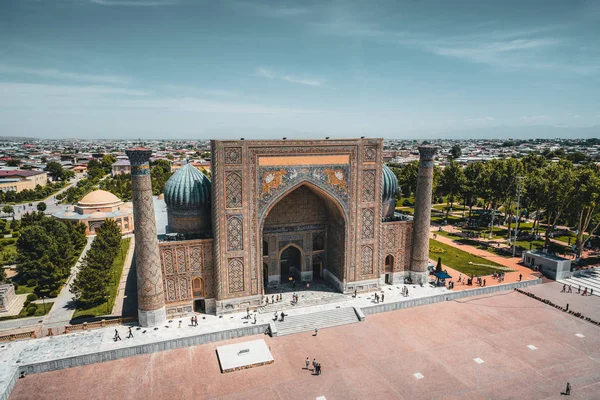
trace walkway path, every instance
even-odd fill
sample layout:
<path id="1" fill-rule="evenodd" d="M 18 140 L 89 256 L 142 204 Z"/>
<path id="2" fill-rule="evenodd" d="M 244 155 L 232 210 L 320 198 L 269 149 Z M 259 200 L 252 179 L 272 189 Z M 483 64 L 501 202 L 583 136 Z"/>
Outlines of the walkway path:
<path id="1" fill-rule="evenodd" d="M 516 272 L 506 272 L 503 283 L 518 282 L 520 274 L 522 280 L 529 280 L 536 279 L 540 276 L 531 269 L 519 264 L 521 258 L 507 258 L 496 255 L 484 250 L 465 244 L 460 244 L 442 235 L 437 235 L 436 240 L 442 243 L 474 255 L 478 256 L 514 270 Z M 452 276 L 452 280 L 456 283 L 461 273 L 445 265 L 443 269 L 447 269 L 448 274 Z M 486 277 L 486 286 L 490 286 L 502 284 L 496 280 L 492 279 L 491 276 Z M 470 289 L 474 287 L 455 283 L 455 290 Z M 430 260 L 435 264 L 438 260 Z M 433 231 L 430 236 L 433 238 Z"/>
<path id="2" fill-rule="evenodd" d="M 135 238 L 133 234 L 123 236 L 123 238 L 130 238 L 130 244 L 128 249 L 126 258 L 124 262 L 124 265 L 120 279 L 119 286 L 116 299 L 113 307 L 111 315 L 116 316 L 122 316 L 123 303 L 125 295 L 125 289 L 127 280 L 130 270 L 132 263 L 135 244 Z"/>
<path id="3" fill-rule="evenodd" d="M 94 237 L 88 237 L 86 246 L 85 246 L 77 263 L 72 267 L 70 276 L 56 299 L 52 308 L 44 320 L 44 325 L 47 326 L 56 324 L 63 325 L 67 324 L 70 321 L 75 310 L 72 300 L 72 294 L 70 291 L 71 285 L 78 271 L 82 261 L 90 247 Z"/>

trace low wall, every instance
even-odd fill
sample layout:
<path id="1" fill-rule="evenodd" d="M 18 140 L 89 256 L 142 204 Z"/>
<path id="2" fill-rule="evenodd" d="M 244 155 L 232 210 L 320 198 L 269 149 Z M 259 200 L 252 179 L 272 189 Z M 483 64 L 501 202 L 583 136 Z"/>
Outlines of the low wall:
<path id="1" fill-rule="evenodd" d="M 27 374 L 45 372 L 80 366 L 119 359 L 137 355 L 146 354 L 167 350 L 193 346 L 207 343 L 260 334 L 264 334 L 269 327 L 269 324 L 260 324 L 222 331 L 207 333 L 183 338 L 179 338 L 128 347 L 65 358 L 24 365 L 19 367 L 19 371 L 25 371 Z"/>
<path id="2" fill-rule="evenodd" d="M 16 384 L 18 377 L 20 373 L 19 369 L 15 366 L 14 368 L 10 374 L 10 376 L 8 379 L 7 385 L 2 391 L 0 394 L 0 400 L 8 400 L 13 389 Z"/>
<path id="3" fill-rule="evenodd" d="M 361 307 L 362 311 L 365 315 L 369 315 L 379 313 L 420 306 L 445 301 L 449 301 L 461 298 L 468 297 L 477 296 L 520 288 L 534 285 L 541 284 L 541 277 L 537 279 L 492 286 L 481 287 L 477 288 L 444 293 L 444 294 L 396 302 L 382 303 L 373 306 Z"/>

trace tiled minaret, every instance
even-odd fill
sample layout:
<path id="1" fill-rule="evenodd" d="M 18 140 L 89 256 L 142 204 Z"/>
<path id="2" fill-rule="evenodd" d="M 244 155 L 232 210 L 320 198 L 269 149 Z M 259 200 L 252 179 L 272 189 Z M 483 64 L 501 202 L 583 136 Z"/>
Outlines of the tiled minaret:
<path id="1" fill-rule="evenodd" d="M 139 324 L 144 327 L 156 326 L 163 323 L 166 319 L 164 291 L 158 244 L 149 162 L 152 151 L 145 148 L 138 147 L 125 151 L 131 163 L 132 195 L 135 229 L 135 250 L 137 277 L 138 309 Z"/>
<path id="2" fill-rule="evenodd" d="M 432 199 L 433 171 L 434 162 L 433 161 L 437 148 L 432 146 L 419 146 L 419 152 L 420 154 L 415 201 L 413 229 L 412 254 L 410 267 L 412 280 L 416 283 L 420 282 L 427 283 L 427 269 L 429 254 L 429 240 Z"/>

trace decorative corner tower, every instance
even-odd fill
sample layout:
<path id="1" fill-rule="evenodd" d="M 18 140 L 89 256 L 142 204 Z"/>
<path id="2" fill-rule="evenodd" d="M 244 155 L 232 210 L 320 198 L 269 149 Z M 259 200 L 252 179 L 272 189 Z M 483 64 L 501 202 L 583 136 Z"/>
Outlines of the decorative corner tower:
<path id="1" fill-rule="evenodd" d="M 419 152 L 420 154 L 418 172 L 416 193 L 415 195 L 416 199 L 414 211 L 412 253 L 410 269 L 413 282 L 418 282 L 427 283 L 427 270 L 429 255 L 429 240 L 432 202 L 433 168 L 434 164 L 433 161 L 437 148 L 433 146 L 419 146 Z"/>
<path id="2" fill-rule="evenodd" d="M 163 323 L 166 319 L 166 315 L 163 280 L 159 252 L 150 173 L 149 161 L 152 151 L 145 148 L 139 147 L 125 151 L 131 163 L 132 195 L 134 218 L 136 222 L 135 233 L 135 247 L 137 276 L 138 316 L 139 324 L 144 327 L 151 327 Z"/>

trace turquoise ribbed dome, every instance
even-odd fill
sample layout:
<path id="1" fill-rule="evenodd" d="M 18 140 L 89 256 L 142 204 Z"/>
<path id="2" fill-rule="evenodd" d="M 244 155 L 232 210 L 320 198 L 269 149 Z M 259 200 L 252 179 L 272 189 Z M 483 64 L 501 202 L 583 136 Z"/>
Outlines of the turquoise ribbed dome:
<path id="1" fill-rule="evenodd" d="M 382 168 L 382 202 L 387 202 L 395 200 L 395 196 L 398 191 L 398 180 L 396 176 L 392 170 L 384 164 Z"/>
<path id="2" fill-rule="evenodd" d="M 207 177 L 191 164 L 187 163 L 172 175 L 165 185 L 164 199 L 168 207 L 196 207 L 201 205 L 210 203 L 211 195 L 211 182 Z"/>

